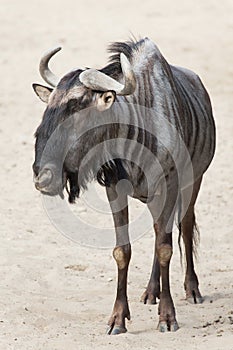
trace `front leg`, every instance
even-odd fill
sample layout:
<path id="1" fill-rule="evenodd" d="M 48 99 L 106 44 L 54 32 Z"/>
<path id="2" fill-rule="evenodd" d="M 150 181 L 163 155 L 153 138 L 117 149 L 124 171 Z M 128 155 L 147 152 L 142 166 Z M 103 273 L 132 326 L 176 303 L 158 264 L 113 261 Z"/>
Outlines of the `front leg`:
<path id="1" fill-rule="evenodd" d="M 141 301 L 145 304 L 156 304 L 156 298 L 160 299 L 160 268 L 158 259 L 156 253 L 156 245 L 155 247 L 154 258 L 152 270 L 149 282 L 147 287 L 141 298 Z"/>
<path id="2" fill-rule="evenodd" d="M 128 305 L 127 292 L 127 282 L 128 266 L 130 261 L 131 255 L 131 246 L 129 241 L 128 228 L 128 209 L 127 196 L 124 191 L 120 191 L 118 186 L 118 193 L 113 185 L 107 188 L 107 194 L 108 198 L 111 208 L 113 216 L 115 229 L 116 233 L 116 246 L 113 251 L 113 256 L 117 264 L 118 274 L 117 288 L 116 299 L 114 304 L 113 311 L 108 323 L 108 327 L 107 334 L 116 334 L 125 333 L 127 330 L 125 326 L 125 318 L 130 319 L 130 314 Z"/>

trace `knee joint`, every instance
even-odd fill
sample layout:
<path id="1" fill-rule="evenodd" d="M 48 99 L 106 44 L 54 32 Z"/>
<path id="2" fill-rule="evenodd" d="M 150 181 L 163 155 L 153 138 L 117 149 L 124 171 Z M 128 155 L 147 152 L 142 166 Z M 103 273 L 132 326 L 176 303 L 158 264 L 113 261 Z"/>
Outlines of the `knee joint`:
<path id="1" fill-rule="evenodd" d="M 157 250 L 158 258 L 160 265 L 164 267 L 168 264 L 171 258 L 173 251 L 171 246 L 167 244 L 162 244 Z"/>
<path id="2" fill-rule="evenodd" d="M 114 248 L 113 252 L 113 256 L 117 263 L 118 268 L 121 270 L 127 267 L 129 263 L 131 255 L 131 250 L 130 245 L 125 245 L 127 246 L 119 246 Z"/>

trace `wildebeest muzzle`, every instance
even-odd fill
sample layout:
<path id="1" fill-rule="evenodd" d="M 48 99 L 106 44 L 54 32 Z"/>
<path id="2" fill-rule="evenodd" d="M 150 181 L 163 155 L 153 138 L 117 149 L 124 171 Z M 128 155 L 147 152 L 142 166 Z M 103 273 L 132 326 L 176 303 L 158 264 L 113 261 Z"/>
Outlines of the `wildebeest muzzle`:
<path id="1" fill-rule="evenodd" d="M 53 165 L 50 164 L 45 166 L 41 169 L 37 166 L 33 164 L 34 178 L 34 182 L 36 189 L 40 191 L 41 193 L 53 196 L 58 194 L 62 196 L 62 195 L 64 184 L 63 174 L 57 174 L 57 172 Z"/>

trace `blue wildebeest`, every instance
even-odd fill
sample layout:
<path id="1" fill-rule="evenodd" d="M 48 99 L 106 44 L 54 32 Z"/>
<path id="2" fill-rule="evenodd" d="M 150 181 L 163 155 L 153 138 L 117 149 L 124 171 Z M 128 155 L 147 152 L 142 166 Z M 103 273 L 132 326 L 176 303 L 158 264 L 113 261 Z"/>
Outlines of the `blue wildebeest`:
<path id="1" fill-rule="evenodd" d="M 156 239 L 153 266 L 149 283 L 142 297 L 144 303 L 156 304 L 156 298 L 160 299 L 159 306 L 159 323 L 158 328 L 161 332 L 178 330 L 173 301 L 170 293 L 169 278 L 169 266 L 172 253 L 172 229 L 175 213 L 178 213 L 179 238 L 183 238 L 185 248 L 186 272 L 184 284 L 187 300 L 193 303 L 201 303 L 203 299 L 198 287 L 198 279 L 194 269 L 193 255 L 195 250 L 196 230 L 194 207 L 204 173 L 207 169 L 213 157 L 215 148 L 215 128 L 209 96 L 198 76 L 190 70 L 170 65 L 153 42 L 147 38 L 136 42 L 113 43 L 110 47 L 110 63 L 101 70 L 89 69 L 75 69 L 58 80 L 47 64 L 51 58 L 60 48 L 52 50 L 44 55 L 40 63 L 40 72 L 43 79 L 54 88 L 33 84 L 34 91 L 47 105 L 42 121 L 36 132 L 35 161 L 33 165 L 35 186 L 40 191 L 48 195 L 61 195 L 66 187 L 71 203 L 79 196 L 80 189 L 86 189 L 87 183 L 94 179 L 106 187 L 107 196 L 112 210 L 116 234 L 116 244 L 113 253 L 118 269 L 117 293 L 113 311 L 108 323 L 108 334 L 117 334 L 126 332 L 125 319 L 131 319 L 127 299 L 127 275 L 131 254 L 131 248 L 128 232 L 128 194 L 147 204 L 153 218 Z M 42 162 L 42 154 L 50 137 L 63 122 L 78 114 L 77 123 L 73 121 L 70 133 L 74 130 L 78 134 L 80 129 L 89 123 L 88 131 L 75 141 L 71 141 L 67 127 L 54 148 L 60 151 L 67 149 L 63 155 L 60 172 L 52 155 L 49 162 Z M 81 163 L 90 150 L 97 145 L 103 145 L 98 154 L 94 153 L 84 165 L 84 171 L 80 174 Z M 191 157 L 192 177 L 185 181 L 187 157 Z M 117 184 L 125 179 L 131 184 L 117 191 Z M 121 140 L 121 146 L 117 143 L 110 147 L 106 141 Z M 140 145 L 151 153 L 151 157 L 140 149 Z M 150 110 L 149 116 L 139 108 Z M 126 153 L 131 155 L 130 159 Z"/>

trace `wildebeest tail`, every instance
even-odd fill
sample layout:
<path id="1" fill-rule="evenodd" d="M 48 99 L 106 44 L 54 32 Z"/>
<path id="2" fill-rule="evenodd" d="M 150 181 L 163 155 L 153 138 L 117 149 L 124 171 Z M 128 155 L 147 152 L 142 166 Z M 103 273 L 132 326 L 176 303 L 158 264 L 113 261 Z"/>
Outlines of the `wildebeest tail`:
<path id="1" fill-rule="evenodd" d="M 183 253 L 182 249 L 181 238 L 183 238 L 183 233 L 184 235 L 182 224 L 183 217 L 182 212 L 182 198 L 180 194 L 178 201 L 177 225 L 179 232 L 178 239 L 178 243 L 180 254 L 180 262 L 182 266 L 183 264 Z M 192 237 L 192 250 L 195 258 L 197 259 L 198 255 L 197 252 L 197 248 L 199 244 L 200 240 L 200 234 L 198 226 L 196 222 L 195 213 L 194 211 L 193 213 L 193 218 Z M 186 214 L 185 212 L 184 217 Z"/>

